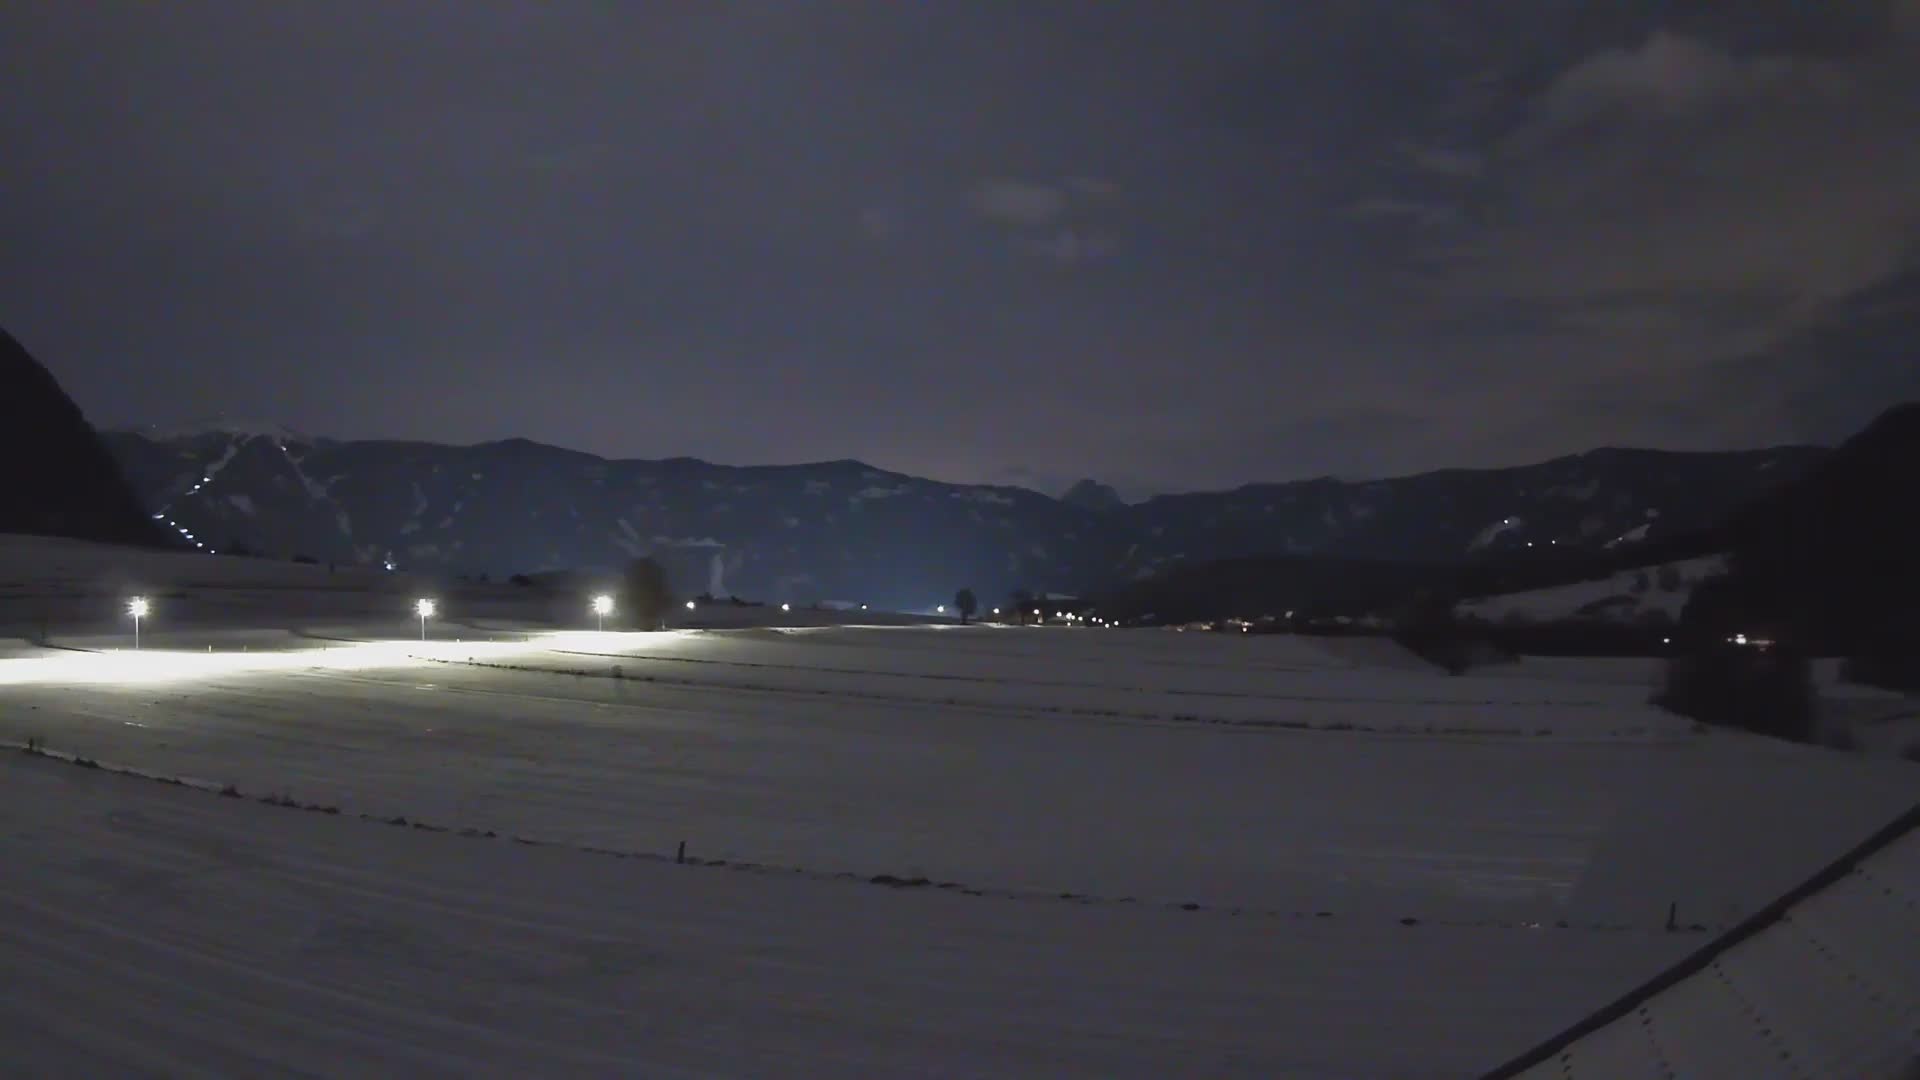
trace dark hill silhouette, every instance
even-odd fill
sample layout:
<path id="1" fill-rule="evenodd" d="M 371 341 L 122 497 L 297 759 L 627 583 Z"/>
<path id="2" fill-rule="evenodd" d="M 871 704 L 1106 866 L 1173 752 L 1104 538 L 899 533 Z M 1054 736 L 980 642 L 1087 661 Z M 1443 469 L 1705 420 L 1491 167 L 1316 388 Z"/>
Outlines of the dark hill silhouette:
<path id="1" fill-rule="evenodd" d="M 1828 652 L 1896 652 L 1912 657 L 1920 641 L 1913 624 L 1920 610 L 1920 484 L 1920 404 L 1908 403 L 1889 410 L 1796 481 L 1734 515 L 1728 526 L 1734 568 L 1717 601 L 1743 617 L 1782 624 L 1809 644 Z M 1709 620 L 1708 633 L 1718 629 L 1709 609 L 1695 615 Z"/>
<path id="2" fill-rule="evenodd" d="M 155 546 L 167 545 L 169 539 L 144 510 L 94 430 L 50 374 L 6 331 L 0 328 L 0 459 L 8 473 L 4 487 L 0 487 L 0 533 L 23 533 Z"/>

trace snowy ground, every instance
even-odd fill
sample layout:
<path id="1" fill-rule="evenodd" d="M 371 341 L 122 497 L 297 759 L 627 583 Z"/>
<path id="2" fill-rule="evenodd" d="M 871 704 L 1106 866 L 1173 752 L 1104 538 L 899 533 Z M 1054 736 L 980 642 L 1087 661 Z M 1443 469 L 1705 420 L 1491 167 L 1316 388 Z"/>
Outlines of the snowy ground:
<path id="1" fill-rule="evenodd" d="M 383 577 L 349 588 L 194 559 L 192 588 L 148 558 L 106 555 L 197 617 L 171 624 L 157 608 L 145 651 L 129 653 L 96 568 L 50 588 L 23 543 L 0 572 L 20 594 L 66 592 L 49 623 L 0 646 L 0 739 L 239 792 L 238 799 L 21 754 L 0 757 L 0 964 L 18 975 L 0 990 L 0 1073 L 59 1068 L 257 1073 L 278 1066 L 337 1072 L 749 1074 L 870 1071 L 970 1075 L 1466 1076 L 1509 1057 L 1699 946 L 1704 932 L 1665 932 L 1669 903 L 1685 926 L 1723 927 L 1769 900 L 1911 802 L 1916 767 L 1692 730 L 1644 706 L 1644 686 L 1609 665 L 1557 660 L 1452 680 L 1353 643 L 1145 632 L 977 627 L 800 626 L 642 634 L 559 631 L 510 591 L 455 593 L 425 646 L 386 612 L 416 584 Z M 804 623 L 820 616 L 741 608 L 730 619 Z M 330 815 L 261 804 L 260 797 L 341 811 Z"/>
<path id="2" fill-rule="evenodd" d="M 1498 623 L 1542 623 L 1578 618 L 1594 618 L 1623 623 L 1637 623 L 1651 617 L 1677 621 L 1696 584 L 1726 571 L 1726 557 L 1716 555 L 1656 565 L 1568 585 L 1486 597 L 1463 602 L 1457 609 L 1462 616 Z"/>

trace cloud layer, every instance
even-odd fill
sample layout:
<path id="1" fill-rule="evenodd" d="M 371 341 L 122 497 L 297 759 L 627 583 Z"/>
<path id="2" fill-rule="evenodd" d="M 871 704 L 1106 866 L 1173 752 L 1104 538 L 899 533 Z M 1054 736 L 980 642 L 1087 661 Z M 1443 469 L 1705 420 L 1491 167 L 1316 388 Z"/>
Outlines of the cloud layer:
<path id="1" fill-rule="evenodd" d="M 1743 446 L 1838 430 L 1905 391 L 1865 345 L 1823 371 L 1822 327 L 1859 318 L 1855 300 L 1914 266 L 1920 213 L 1920 0 L 1602 5 L 1579 0 L 1166 5 L 1145 0 L 1037 0 L 1032 4 L 444 5 L 207 3 L 184 7 L 0 6 L 0 316 L 104 423 L 138 423 L 212 414 L 264 415 L 322 433 L 470 441 L 516 434 L 614 455 L 781 461 L 852 457 L 956 480 L 1101 477 L 1143 491 L 1518 461 L 1609 443 Z"/>

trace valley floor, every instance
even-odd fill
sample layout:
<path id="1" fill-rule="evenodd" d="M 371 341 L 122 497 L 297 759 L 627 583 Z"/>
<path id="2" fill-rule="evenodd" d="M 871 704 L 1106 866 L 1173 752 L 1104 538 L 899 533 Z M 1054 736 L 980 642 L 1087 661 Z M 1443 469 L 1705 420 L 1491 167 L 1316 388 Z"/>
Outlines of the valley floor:
<path id="1" fill-rule="evenodd" d="M 1644 706 L 1645 686 L 1617 666 L 1561 661 L 1450 680 L 1365 643 L 1058 629 L 798 625 L 657 634 L 557 632 L 500 604 L 476 616 L 453 610 L 424 645 L 338 606 L 317 617 L 250 592 L 227 619 L 156 627 L 141 654 L 85 619 L 0 647 L 0 740 L 110 767 L 17 752 L 0 755 L 1 1072 L 531 1075 L 1171 1075 L 1462 1077 L 1490 1068 L 1663 969 L 1804 877 L 1912 803 L 1914 766 L 1695 730 Z"/>

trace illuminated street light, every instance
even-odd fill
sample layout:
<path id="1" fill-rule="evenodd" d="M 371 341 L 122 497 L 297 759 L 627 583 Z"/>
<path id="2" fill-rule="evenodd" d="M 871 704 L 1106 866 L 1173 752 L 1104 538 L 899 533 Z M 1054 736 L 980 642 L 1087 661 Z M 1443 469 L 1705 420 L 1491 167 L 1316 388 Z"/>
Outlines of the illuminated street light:
<path id="1" fill-rule="evenodd" d="M 940 614 L 944 614 L 946 610 L 945 605 L 937 605 L 936 612 Z"/>
<path id="2" fill-rule="evenodd" d="M 696 609 L 696 602 L 692 600 L 688 600 L 685 605 L 686 609 L 691 611 Z"/>
<path id="3" fill-rule="evenodd" d="M 128 601 L 127 611 L 133 620 L 134 649 L 138 650 L 140 646 L 140 628 L 141 620 L 149 613 L 150 607 L 147 598 L 135 596 Z"/>
<path id="4" fill-rule="evenodd" d="M 783 602 L 780 609 L 784 612 L 791 612 L 791 607 L 790 603 L 785 603 Z"/>
<path id="5" fill-rule="evenodd" d="M 426 640 L 426 621 L 435 614 L 436 606 L 432 599 L 422 598 L 415 603 L 415 610 L 420 622 L 420 637 L 422 641 Z"/>
<path id="6" fill-rule="evenodd" d="M 595 597 L 592 602 L 592 610 L 598 619 L 598 629 L 604 633 L 604 618 L 613 611 L 614 606 L 613 597 L 604 594 Z"/>

